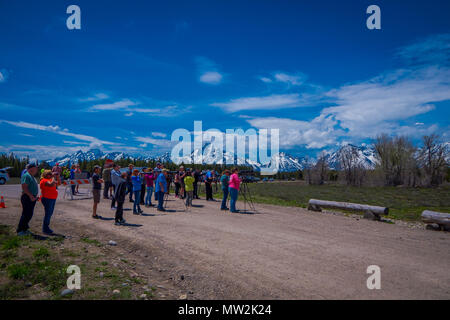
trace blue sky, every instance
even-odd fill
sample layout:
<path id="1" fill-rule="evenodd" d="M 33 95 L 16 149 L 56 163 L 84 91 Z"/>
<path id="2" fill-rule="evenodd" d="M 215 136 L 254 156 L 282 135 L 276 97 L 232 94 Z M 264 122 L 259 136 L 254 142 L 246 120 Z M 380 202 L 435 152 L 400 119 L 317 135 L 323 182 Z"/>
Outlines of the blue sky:
<path id="1" fill-rule="evenodd" d="M 203 129 L 280 128 L 281 149 L 295 155 L 315 155 L 322 150 L 330 151 L 345 143 L 364 143 L 381 133 L 410 135 L 416 142 L 422 135 L 436 132 L 449 141 L 450 73 L 450 2 L 446 1 L 226 1 L 44 1 L 0 0 L 0 152 L 10 152 L 45 159 L 95 147 L 108 151 L 123 151 L 133 154 L 158 154 L 169 150 L 171 132 L 179 127 L 193 130 L 193 120 L 203 120 Z M 71 3 L 81 7 L 81 30 L 68 30 L 66 9 Z M 381 30 L 368 30 L 366 8 L 374 3 L 381 8 Z"/>

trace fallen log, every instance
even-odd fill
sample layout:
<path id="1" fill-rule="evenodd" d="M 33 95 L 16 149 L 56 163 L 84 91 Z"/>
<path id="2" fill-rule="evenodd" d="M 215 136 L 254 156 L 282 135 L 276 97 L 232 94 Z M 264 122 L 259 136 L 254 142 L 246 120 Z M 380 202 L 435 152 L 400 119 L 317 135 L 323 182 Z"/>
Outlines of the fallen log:
<path id="1" fill-rule="evenodd" d="M 320 200 L 314 199 L 310 199 L 308 205 L 309 210 L 317 211 L 321 211 L 321 208 L 334 208 L 355 211 L 361 211 L 365 213 L 368 213 L 374 216 L 377 220 L 380 219 L 380 215 L 387 215 L 390 210 L 386 207 L 375 206 L 360 204 L 352 203 Z"/>
<path id="2" fill-rule="evenodd" d="M 433 223 L 438 224 L 441 228 L 444 226 L 450 226 L 450 214 L 448 213 L 444 213 L 426 210 L 424 211 L 423 211 L 421 216 L 423 222 L 432 224 Z"/>

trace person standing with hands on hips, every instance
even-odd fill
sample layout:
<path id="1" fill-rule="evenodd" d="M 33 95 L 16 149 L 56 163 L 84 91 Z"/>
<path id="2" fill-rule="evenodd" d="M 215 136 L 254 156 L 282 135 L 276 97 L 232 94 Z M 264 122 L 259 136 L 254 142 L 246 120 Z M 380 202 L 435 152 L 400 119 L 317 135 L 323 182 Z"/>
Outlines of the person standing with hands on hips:
<path id="1" fill-rule="evenodd" d="M 26 172 L 22 175 L 21 180 L 22 191 L 21 202 L 23 208 L 22 213 L 17 230 L 17 235 L 22 236 L 31 235 L 31 232 L 27 229 L 29 229 L 29 221 L 33 218 L 34 208 L 37 200 L 38 190 L 38 185 L 34 177 L 38 170 L 37 166 L 34 164 L 28 164 L 26 167 Z"/>

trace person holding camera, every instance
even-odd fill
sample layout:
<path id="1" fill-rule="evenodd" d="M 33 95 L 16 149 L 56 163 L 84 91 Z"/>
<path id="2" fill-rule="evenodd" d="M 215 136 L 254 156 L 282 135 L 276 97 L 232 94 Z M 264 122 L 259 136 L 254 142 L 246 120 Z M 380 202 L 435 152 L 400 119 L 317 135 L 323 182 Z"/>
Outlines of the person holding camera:
<path id="1" fill-rule="evenodd" d="M 42 230 L 44 234 L 51 235 L 54 233 L 49 227 L 51 218 L 53 214 L 55 205 L 58 195 L 57 186 L 60 185 L 60 176 L 50 170 L 44 170 L 42 174 L 40 183 L 41 197 L 41 202 L 44 207 L 45 214 L 44 217 Z"/>
<path id="2" fill-rule="evenodd" d="M 214 201 L 213 196 L 212 190 L 213 176 L 213 175 L 210 169 L 206 172 L 205 179 L 206 198 L 207 201 Z"/>
<path id="3" fill-rule="evenodd" d="M 238 175 L 238 169 L 233 167 L 229 182 L 230 203 L 230 212 L 233 213 L 239 212 L 236 209 L 236 204 L 238 197 L 239 189 L 241 181 Z"/>

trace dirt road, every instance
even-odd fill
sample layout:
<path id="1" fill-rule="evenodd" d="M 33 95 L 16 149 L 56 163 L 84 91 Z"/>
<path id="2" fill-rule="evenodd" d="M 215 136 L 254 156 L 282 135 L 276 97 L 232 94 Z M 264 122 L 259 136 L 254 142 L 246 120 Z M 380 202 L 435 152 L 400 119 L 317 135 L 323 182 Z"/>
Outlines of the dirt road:
<path id="1" fill-rule="evenodd" d="M 94 220 L 89 217 L 93 200 L 58 200 L 52 224 L 52 229 L 68 234 L 91 233 L 100 241 L 116 240 L 120 247 L 127 248 L 129 254 L 140 261 L 141 269 L 152 268 L 157 263 L 162 276 L 171 279 L 173 285 L 193 293 L 189 298 L 200 299 L 411 299 L 450 299 L 450 233 L 413 229 L 402 226 L 324 213 L 310 212 L 302 208 L 282 207 L 267 205 L 257 205 L 258 214 L 230 214 L 218 210 L 220 203 L 194 199 L 194 207 L 188 213 L 180 200 L 171 197 L 167 203 L 168 212 L 162 214 L 154 208 L 143 208 L 146 215 L 136 216 L 126 210 L 125 217 L 132 226 L 113 226 L 113 220 Z M 0 211 L 1 220 L 9 224 L 16 224 L 20 215 L 19 203 L 13 187 L 5 186 L 8 208 Z M 369 276 L 365 271 L 370 264 L 381 267 L 381 290 L 367 290 L 366 281 Z M 114 216 L 108 200 L 102 200 L 98 213 L 108 219 Z M 31 226 L 33 231 L 39 231 L 43 213 L 42 207 L 39 203 Z M 131 208 L 131 203 L 126 202 L 126 208 Z"/>

